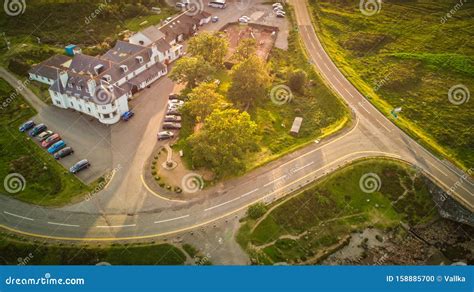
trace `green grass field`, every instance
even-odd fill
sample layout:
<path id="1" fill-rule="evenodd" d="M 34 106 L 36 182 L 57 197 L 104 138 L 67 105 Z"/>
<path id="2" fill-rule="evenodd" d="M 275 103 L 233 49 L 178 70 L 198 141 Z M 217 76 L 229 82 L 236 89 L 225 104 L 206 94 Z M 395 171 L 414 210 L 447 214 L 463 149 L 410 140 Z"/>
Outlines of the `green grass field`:
<path id="1" fill-rule="evenodd" d="M 427 222 L 437 216 L 437 212 L 428 190 L 420 175 L 406 165 L 387 160 L 362 160 L 335 172 L 291 197 L 270 205 L 271 210 L 258 220 L 248 218 L 240 230 L 237 239 L 241 246 L 248 251 L 254 263 L 259 264 L 273 264 L 279 262 L 286 262 L 290 263 L 303 262 L 313 257 L 322 251 L 340 242 L 342 238 L 356 231 L 362 230 L 370 226 L 385 229 L 396 226 L 402 221 L 411 225 Z M 372 172 L 380 178 L 379 188 L 372 193 L 364 192 L 360 186 L 361 176 Z"/>
<path id="2" fill-rule="evenodd" d="M 34 115 L 35 111 L 26 103 L 21 95 L 15 98 L 5 107 L 1 109 L 0 122 L 1 133 L 0 138 L 0 178 L 2 182 L 0 188 L 2 194 L 8 195 L 20 200 L 35 204 L 41 205 L 52 206 L 63 205 L 70 202 L 73 198 L 86 193 L 89 189 L 57 162 L 45 151 L 36 145 L 28 137 L 27 133 L 19 133 L 18 127 Z M 11 193 L 6 191 L 3 181 L 9 173 L 17 173 L 22 175 L 25 180 L 24 190 L 16 193 Z M 5 80 L 0 79 L 0 105 L 9 100 L 9 96 L 15 91 Z"/>
<path id="3" fill-rule="evenodd" d="M 182 250 L 175 246 L 168 244 L 123 244 L 80 246 L 41 242 L 37 241 L 33 242 L 7 235 L 1 235 L 0 240 L 0 265 L 95 265 L 101 263 L 107 263 L 113 265 L 183 265 L 186 260 L 186 256 Z"/>
<path id="4" fill-rule="evenodd" d="M 339 67 L 358 89 L 372 101 L 388 117 L 394 107 L 403 107 L 400 117 L 395 123 L 437 153 L 443 155 L 463 167 L 468 168 L 474 164 L 474 128 L 474 104 L 472 99 L 456 106 L 448 100 L 449 89 L 460 84 L 466 86 L 470 92 L 474 92 L 474 48 L 471 44 L 474 34 L 472 27 L 472 15 L 474 11 L 474 3 L 467 2 L 457 7 L 453 17 L 442 19 L 460 1 L 443 0 L 434 2 L 425 0 L 413 1 L 384 1 L 378 14 L 367 16 L 363 15 L 359 9 L 359 1 L 310 1 L 316 27 L 328 52 Z"/>

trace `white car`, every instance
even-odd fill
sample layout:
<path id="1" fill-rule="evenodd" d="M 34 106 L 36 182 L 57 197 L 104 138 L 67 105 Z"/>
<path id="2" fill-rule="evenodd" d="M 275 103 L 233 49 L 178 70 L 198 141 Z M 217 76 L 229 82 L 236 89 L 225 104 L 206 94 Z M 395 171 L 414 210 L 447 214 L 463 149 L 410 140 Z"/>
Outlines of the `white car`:
<path id="1" fill-rule="evenodd" d="M 173 100 L 169 100 L 168 103 L 171 106 L 182 106 L 184 105 L 184 101 L 177 99 L 171 99 Z"/>
<path id="2" fill-rule="evenodd" d="M 247 23 L 251 20 L 250 17 L 246 16 L 243 16 L 239 18 L 239 22 L 242 23 Z"/>
<path id="3" fill-rule="evenodd" d="M 283 7 L 283 5 L 281 3 L 277 2 L 273 4 L 272 5 L 273 8 L 278 7 L 284 8 Z"/>
<path id="4" fill-rule="evenodd" d="M 282 18 L 284 18 L 286 15 L 287 14 L 283 11 L 278 11 L 277 13 L 276 11 L 276 16 Z"/>
<path id="5" fill-rule="evenodd" d="M 280 12 L 284 12 L 284 9 L 279 7 L 274 8 L 273 10 L 275 13 Z"/>

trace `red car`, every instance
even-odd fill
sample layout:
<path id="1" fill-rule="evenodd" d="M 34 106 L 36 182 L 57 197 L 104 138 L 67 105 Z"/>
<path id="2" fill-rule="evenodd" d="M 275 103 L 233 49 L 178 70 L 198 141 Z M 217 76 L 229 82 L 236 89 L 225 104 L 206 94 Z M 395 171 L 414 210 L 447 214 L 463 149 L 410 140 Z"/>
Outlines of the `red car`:
<path id="1" fill-rule="evenodd" d="M 55 143 L 61 140 L 61 138 L 59 134 L 55 133 L 42 142 L 41 145 L 43 148 L 47 148 L 54 144 Z"/>

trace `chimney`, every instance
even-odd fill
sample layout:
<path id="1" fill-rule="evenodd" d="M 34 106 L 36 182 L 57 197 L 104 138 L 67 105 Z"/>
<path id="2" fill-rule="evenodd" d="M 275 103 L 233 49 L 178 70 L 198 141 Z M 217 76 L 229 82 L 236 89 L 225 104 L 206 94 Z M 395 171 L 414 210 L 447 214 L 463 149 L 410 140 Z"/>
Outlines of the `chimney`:
<path id="1" fill-rule="evenodd" d="M 94 70 L 97 76 L 98 75 L 103 71 L 104 66 L 102 64 L 98 64 L 100 65 L 96 65 L 94 68 Z"/>
<path id="2" fill-rule="evenodd" d="M 65 88 L 66 88 L 68 79 L 68 75 L 67 71 L 62 71 L 59 73 L 59 77 L 62 87 Z"/>

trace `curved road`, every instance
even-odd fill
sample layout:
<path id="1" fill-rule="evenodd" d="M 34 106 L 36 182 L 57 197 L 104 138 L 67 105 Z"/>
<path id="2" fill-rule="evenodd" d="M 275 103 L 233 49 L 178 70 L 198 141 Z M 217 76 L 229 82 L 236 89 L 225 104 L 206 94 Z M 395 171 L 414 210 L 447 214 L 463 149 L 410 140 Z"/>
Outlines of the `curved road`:
<path id="1" fill-rule="evenodd" d="M 29 205 L 4 196 L 0 196 L 0 226 L 12 231 L 34 236 L 66 240 L 95 240 L 99 241 L 141 239 L 177 234 L 210 224 L 219 220 L 229 220 L 235 215 L 243 212 L 249 205 L 259 201 L 269 202 L 287 194 L 344 165 L 358 159 L 369 157 L 389 157 L 402 160 L 415 165 L 448 192 L 468 209 L 474 211 L 474 185 L 469 176 L 448 163 L 440 160 L 427 151 L 394 125 L 370 104 L 340 72 L 325 52 L 312 27 L 305 1 L 292 1 L 295 8 L 299 30 L 312 62 L 331 87 L 346 101 L 357 117 L 354 127 L 348 131 L 318 144 L 314 144 L 269 164 L 242 177 L 225 182 L 196 196 L 200 197 L 185 203 L 161 199 L 148 188 L 141 177 L 147 158 L 152 154 L 155 143 L 156 126 L 160 121 L 161 113 L 155 113 L 145 129 L 133 129 L 133 124 L 129 124 L 112 131 L 112 140 L 127 139 L 120 132 L 131 130 L 141 131 L 143 139 L 123 149 L 119 153 L 134 153 L 128 156 L 119 154 L 113 155 L 113 165 L 120 165 L 108 187 L 90 199 L 75 205 L 59 209 L 52 209 Z M 139 105 L 151 112 L 166 105 L 166 93 L 154 107 Z M 172 83 L 165 78 L 158 83 L 171 93 Z"/>

